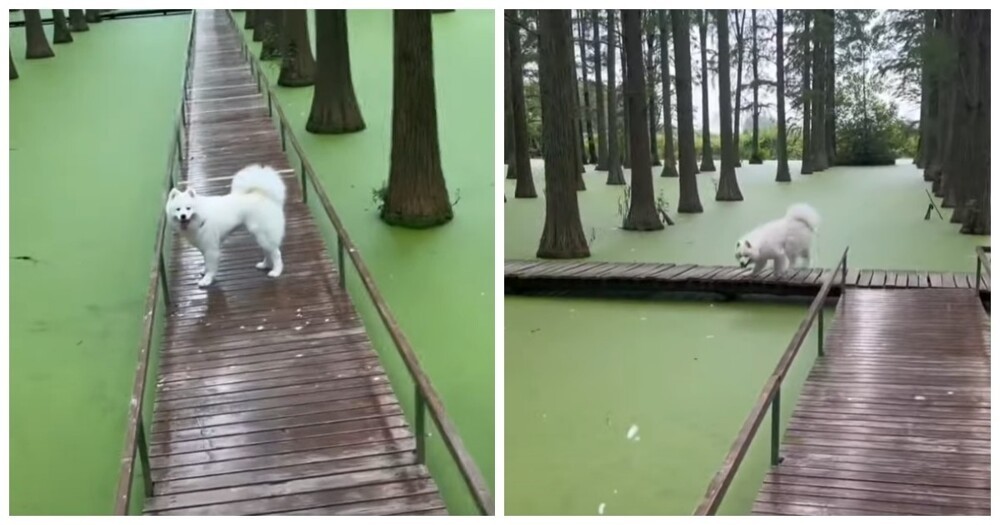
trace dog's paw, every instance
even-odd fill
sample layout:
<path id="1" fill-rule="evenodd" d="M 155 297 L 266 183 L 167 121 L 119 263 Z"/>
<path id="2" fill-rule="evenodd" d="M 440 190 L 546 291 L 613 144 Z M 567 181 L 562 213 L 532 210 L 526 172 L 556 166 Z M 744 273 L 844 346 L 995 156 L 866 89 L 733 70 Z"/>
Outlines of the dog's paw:
<path id="1" fill-rule="evenodd" d="M 262 261 L 258 263 L 256 263 L 255 268 L 259 269 L 260 270 L 264 270 L 268 268 L 268 265 L 266 261 Z"/>
<path id="2" fill-rule="evenodd" d="M 281 269 L 271 269 L 273 270 L 269 271 L 267 275 L 270 277 L 275 278 L 279 277 L 281 275 L 282 271 Z"/>
<path id="3" fill-rule="evenodd" d="M 203 288 L 211 285 L 213 281 L 213 279 L 209 277 L 203 277 L 198 281 L 197 285 Z"/>

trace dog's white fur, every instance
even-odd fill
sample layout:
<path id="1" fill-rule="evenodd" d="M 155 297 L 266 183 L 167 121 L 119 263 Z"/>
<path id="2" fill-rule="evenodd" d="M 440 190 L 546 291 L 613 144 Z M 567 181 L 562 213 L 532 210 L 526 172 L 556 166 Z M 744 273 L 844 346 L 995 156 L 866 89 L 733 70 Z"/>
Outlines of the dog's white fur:
<path id="1" fill-rule="evenodd" d="M 784 217 L 771 221 L 759 226 L 745 235 L 737 242 L 735 255 L 738 263 L 744 268 L 752 262 L 754 263 L 753 273 L 757 273 L 764 269 L 768 261 L 772 261 L 775 273 L 782 273 L 786 268 L 795 266 L 798 259 L 804 259 L 804 268 L 810 265 L 811 245 L 820 223 L 820 214 L 808 204 L 793 204 L 788 209 Z"/>
<path id="2" fill-rule="evenodd" d="M 197 194 L 192 187 L 184 191 L 173 188 L 169 195 L 165 210 L 174 228 L 202 253 L 205 261 L 204 275 L 198 282 L 198 286 L 205 287 L 212 284 L 217 274 L 222 244 L 231 232 L 242 225 L 254 236 L 258 244 L 265 252 L 264 260 L 255 266 L 259 269 L 270 269 L 268 276 L 279 277 L 284 269 L 280 249 L 285 231 L 285 218 L 283 208 L 286 196 L 286 188 L 278 172 L 272 168 L 259 165 L 250 165 L 239 171 L 232 180 L 230 193 L 222 196 L 204 196 Z"/>

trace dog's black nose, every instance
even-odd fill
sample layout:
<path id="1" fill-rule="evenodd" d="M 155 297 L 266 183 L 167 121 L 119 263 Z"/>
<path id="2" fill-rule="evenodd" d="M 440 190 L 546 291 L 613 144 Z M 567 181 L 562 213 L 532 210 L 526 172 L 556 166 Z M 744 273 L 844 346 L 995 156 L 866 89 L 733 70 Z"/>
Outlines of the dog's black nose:
<path id="1" fill-rule="evenodd" d="M 185 221 L 188 219 L 187 215 L 185 214 L 181 214 L 180 216 L 180 220 Z"/>

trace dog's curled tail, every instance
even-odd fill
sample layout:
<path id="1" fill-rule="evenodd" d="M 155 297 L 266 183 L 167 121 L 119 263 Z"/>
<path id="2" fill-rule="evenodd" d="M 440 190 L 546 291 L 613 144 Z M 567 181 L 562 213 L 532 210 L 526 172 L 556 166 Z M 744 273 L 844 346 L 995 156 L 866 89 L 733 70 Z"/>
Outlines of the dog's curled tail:
<path id="1" fill-rule="evenodd" d="M 271 167 L 255 164 L 243 168 L 234 176 L 231 186 L 231 194 L 246 194 L 256 192 L 260 192 L 280 205 L 284 204 L 286 196 L 286 187 L 278 172 Z"/>
<path id="2" fill-rule="evenodd" d="M 811 206 L 803 203 L 790 205 L 786 213 L 786 217 L 790 219 L 797 220 L 805 224 L 813 232 L 817 231 L 821 221 L 819 213 Z"/>

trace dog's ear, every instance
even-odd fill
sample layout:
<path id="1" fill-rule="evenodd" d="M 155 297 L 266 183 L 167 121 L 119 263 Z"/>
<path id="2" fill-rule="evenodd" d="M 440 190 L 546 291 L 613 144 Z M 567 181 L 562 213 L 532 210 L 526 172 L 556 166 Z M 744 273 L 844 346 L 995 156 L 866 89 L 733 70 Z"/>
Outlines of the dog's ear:
<path id="1" fill-rule="evenodd" d="M 171 200 L 175 198 L 180 192 L 176 187 L 172 188 L 168 196 L 168 200 Z"/>
<path id="2" fill-rule="evenodd" d="M 187 194 L 192 198 L 196 196 L 195 191 L 193 188 L 188 188 L 186 191 Z"/>
<path id="3" fill-rule="evenodd" d="M 753 248 L 752 247 L 749 241 L 744 241 L 745 243 L 746 248 L 751 249 L 749 248 Z"/>

